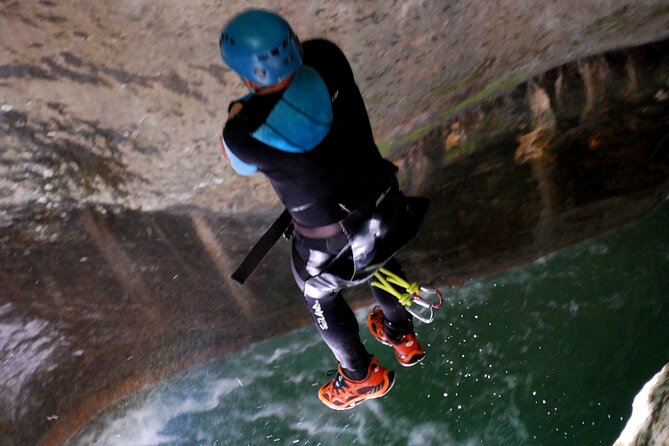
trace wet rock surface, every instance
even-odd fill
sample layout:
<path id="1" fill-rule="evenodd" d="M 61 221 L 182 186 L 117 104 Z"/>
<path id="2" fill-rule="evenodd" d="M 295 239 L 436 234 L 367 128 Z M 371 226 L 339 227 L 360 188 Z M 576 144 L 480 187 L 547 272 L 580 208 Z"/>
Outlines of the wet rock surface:
<path id="1" fill-rule="evenodd" d="M 3 437 L 13 439 L 12 444 L 33 444 L 41 432 L 53 427 L 58 431 L 67 431 L 106 405 L 152 381 L 205 360 L 237 349 L 257 339 L 265 338 L 306 323 L 305 315 L 286 274 L 278 274 L 286 280 L 276 280 L 260 272 L 257 282 L 241 288 L 232 284 L 229 275 L 244 246 L 227 241 L 236 235 L 246 243 L 260 227 L 207 217 L 198 212 L 180 215 L 89 209 L 65 215 L 33 215 L 43 231 L 39 236 L 14 230 L 3 240 L 1 281 L 4 292 L 2 311 L 2 358 Z M 272 268 L 287 273 L 285 263 L 276 262 Z"/>
<path id="2" fill-rule="evenodd" d="M 159 210 L 182 205 L 195 205 L 227 214 L 250 211 L 259 212 L 275 202 L 273 193 L 264 180 L 236 177 L 221 158 L 218 140 L 228 101 L 245 93 L 236 75 L 223 66 L 218 53 L 218 32 L 227 19 L 250 3 L 238 0 L 160 1 L 25 1 L 1 1 L 0 100 L 3 113 L 0 136 L 0 206 L 6 207 L 38 200 L 55 205 L 68 200 L 116 205 L 145 210 Z M 530 8 L 524 0 L 509 0 L 493 4 L 483 1 L 320 1 L 268 1 L 252 4 L 278 10 L 287 17 L 302 38 L 325 37 L 337 42 L 348 55 L 368 106 L 377 139 L 386 147 L 441 124 L 445 118 L 487 96 L 558 65 L 607 50 L 649 42 L 668 36 L 669 8 L 664 0 L 624 1 L 545 1 Z"/>
<path id="3" fill-rule="evenodd" d="M 638 446 L 642 445 L 659 446 L 669 443 L 669 363 L 646 383 L 634 400 L 632 415 L 620 436 L 613 446 Z"/>
<path id="4" fill-rule="evenodd" d="M 13 444 L 31 443 L 42 437 L 44 444 L 58 444 L 95 413 L 144 385 L 256 341 L 309 322 L 288 269 L 289 243 L 280 242 L 243 289 L 228 278 L 253 242 L 281 210 L 275 206 L 263 214 L 241 214 L 232 218 L 194 207 L 144 213 L 120 207 L 95 206 L 67 211 L 44 204 L 10 210 L 12 225 L 3 229 L 0 254 L 4 295 L 0 311 L 2 324 L 3 386 L 2 433 Z M 409 272 L 443 288 L 526 261 L 633 221 L 663 200 L 669 192 L 668 102 L 661 93 L 667 70 L 666 41 L 560 67 L 463 112 L 415 142 L 395 147 L 392 151 L 405 191 L 427 195 L 432 201 L 432 209 L 417 240 L 400 255 Z M 583 74 L 591 65 L 608 73 L 606 80 L 591 84 Z M 630 77 L 629 60 L 645 59 L 651 71 L 638 64 Z M 362 288 L 350 296 L 363 304 L 370 298 Z"/>
<path id="5" fill-rule="evenodd" d="M 241 2 L 152 2 L 72 3 L 0 1 L 3 39 L 0 85 L 2 108 L 0 115 L 0 374 L 0 436 L 10 444 L 58 444 L 99 411 L 145 385 L 253 342 L 310 322 L 288 270 L 289 243 L 279 243 L 243 289 L 228 278 L 250 246 L 281 210 L 264 180 L 235 178 L 218 154 L 218 136 L 227 98 L 241 93 L 236 78 L 218 63 L 215 35 L 224 19 L 241 7 Z M 663 2 L 608 2 L 606 7 L 563 1 L 532 12 L 523 9 L 524 2 L 507 2 L 496 12 L 481 2 L 456 3 L 396 2 L 378 2 L 295 5 L 267 2 L 293 19 L 301 36 L 324 35 L 340 43 L 351 57 L 385 153 L 398 164 L 404 190 L 432 198 L 432 209 L 417 240 L 400 255 L 410 273 L 443 288 L 526 261 L 625 224 L 648 212 L 669 194 L 669 92 L 666 42 L 594 56 L 597 51 L 656 39 L 665 35 L 668 11 Z M 543 73 L 543 69 L 586 55 L 591 56 Z M 355 302 L 366 303 L 365 289 L 351 293 Z M 380 58 L 373 64 L 367 63 L 369 53 Z"/>

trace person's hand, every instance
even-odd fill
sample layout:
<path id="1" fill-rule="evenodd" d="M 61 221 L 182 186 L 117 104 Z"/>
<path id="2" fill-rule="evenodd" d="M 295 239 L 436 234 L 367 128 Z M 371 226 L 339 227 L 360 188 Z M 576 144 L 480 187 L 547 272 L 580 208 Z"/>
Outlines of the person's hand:
<path id="1" fill-rule="evenodd" d="M 244 105 L 240 102 L 236 102 L 236 103 L 232 105 L 228 114 L 228 120 L 232 119 L 236 115 L 242 110 L 243 106 Z"/>

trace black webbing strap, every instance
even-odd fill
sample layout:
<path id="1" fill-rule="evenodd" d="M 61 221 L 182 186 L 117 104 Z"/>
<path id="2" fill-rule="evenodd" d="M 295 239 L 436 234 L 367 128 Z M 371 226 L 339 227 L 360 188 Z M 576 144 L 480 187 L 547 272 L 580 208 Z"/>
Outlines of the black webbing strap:
<path id="1" fill-rule="evenodd" d="M 243 285 L 279 238 L 288 231 L 292 223 L 292 217 L 286 208 L 282 213 L 270 227 L 265 232 L 252 248 L 242 262 L 230 277 L 239 284 Z"/>

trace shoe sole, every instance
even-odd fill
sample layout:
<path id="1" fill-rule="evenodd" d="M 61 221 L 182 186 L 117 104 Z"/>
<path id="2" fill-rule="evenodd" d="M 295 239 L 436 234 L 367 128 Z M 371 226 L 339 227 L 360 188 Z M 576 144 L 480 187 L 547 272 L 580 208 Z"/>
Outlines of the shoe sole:
<path id="1" fill-rule="evenodd" d="M 404 367 L 412 367 L 422 362 L 426 355 L 426 353 L 423 353 L 423 355 L 413 362 L 409 363 L 406 363 L 398 361 L 398 363 Z"/>
<path id="2" fill-rule="evenodd" d="M 344 406 L 333 406 L 319 394 L 319 398 L 323 404 L 329 408 L 334 410 L 341 411 L 352 409 L 358 405 L 368 400 L 375 399 L 379 398 L 387 394 L 393 387 L 395 383 L 395 373 L 391 371 L 392 377 L 390 380 L 390 384 L 384 392 L 377 395 L 367 396 L 363 398 L 350 402 Z"/>

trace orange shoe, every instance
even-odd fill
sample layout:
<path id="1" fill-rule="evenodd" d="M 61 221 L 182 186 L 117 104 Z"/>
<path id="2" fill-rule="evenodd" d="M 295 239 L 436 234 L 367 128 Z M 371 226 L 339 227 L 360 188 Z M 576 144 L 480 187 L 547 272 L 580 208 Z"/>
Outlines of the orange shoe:
<path id="1" fill-rule="evenodd" d="M 346 377 L 343 372 L 340 363 L 334 378 L 319 389 L 319 399 L 328 407 L 335 410 L 346 410 L 352 408 L 364 400 L 377 398 L 386 394 L 393 387 L 395 376 L 394 371 L 386 369 L 379 364 L 378 359 L 372 357 L 368 370 L 367 376 L 360 380 L 352 380 Z"/>
<path id="2" fill-rule="evenodd" d="M 387 336 L 384 323 L 384 316 L 382 310 L 378 307 L 374 307 L 368 318 L 367 325 L 372 335 L 380 342 L 393 348 L 398 361 L 402 366 L 409 367 L 419 363 L 424 357 L 426 353 L 421 347 L 413 331 L 403 335 L 401 339 L 396 342 L 392 340 Z"/>

